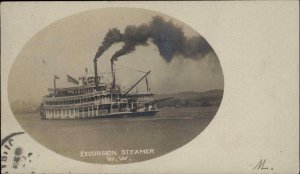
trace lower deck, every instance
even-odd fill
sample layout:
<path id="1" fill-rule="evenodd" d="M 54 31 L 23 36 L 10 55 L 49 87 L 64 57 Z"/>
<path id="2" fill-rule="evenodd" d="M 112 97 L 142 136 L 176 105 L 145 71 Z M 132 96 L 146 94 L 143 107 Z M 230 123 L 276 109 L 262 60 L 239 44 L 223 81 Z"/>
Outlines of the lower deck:
<path id="1" fill-rule="evenodd" d="M 62 108 L 58 109 L 52 108 L 41 108 L 41 113 L 42 119 L 77 119 L 84 118 L 103 117 L 108 116 L 123 115 L 135 113 L 153 112 L 157 111 L 156 105 L 155 104 L 153 105 L 149 105 L 139 109 L 137 111 L 133 112 L 132 113 L 132 108 L 127 105 L 96 105 L 87 107 L 77 108 Z"/>
<path id="2" fill-rule="evenodd" d="M 112 118 L 127 117 L 131 117 L 148 116 L 152 116 L 156 115 L 159 110 L 151 110 L 147 111 L 131 112 L 120 112 L 104 114 L 89 115 L 76 117 L 78 116 L 72 117 L 68 117 L 70 116 L 64 117 L 59 116 L 57 117 L 50 117 L 52 118 L 46 117 L 42 117 L 42 119 L 47 120 L 59 120 L 66 119 L 64 120 L 73 119 L 85 119 L 102 118 Z"/>

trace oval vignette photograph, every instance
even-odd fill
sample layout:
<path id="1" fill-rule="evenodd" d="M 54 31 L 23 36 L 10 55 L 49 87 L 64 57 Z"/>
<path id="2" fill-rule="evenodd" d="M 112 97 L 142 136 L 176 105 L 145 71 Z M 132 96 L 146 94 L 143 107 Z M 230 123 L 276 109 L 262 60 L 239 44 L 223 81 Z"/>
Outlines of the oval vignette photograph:
<path id="1" fill-rule="evenodd" d="M 22 128 L 35 140 L 52 151 L 69 158 L 90 163 L 109 164 L 124 164 L 144 161 L 165 155 L 187 144 L 197 136 L 201 137 L 201 132 L 209 125 L 216 115 L 222 101 L 224 86 L 224 77 L 219 59 L 213 48 L 202 35 L 183 22 L 170 16 L 150 10 L 131 8 L 104 8 L 78 13 L 59 20 L 47 26 L 36 34 L 26 43 L 17 57 L 9 73 L 8 88 L 8 96 L 12 112 Z"/>

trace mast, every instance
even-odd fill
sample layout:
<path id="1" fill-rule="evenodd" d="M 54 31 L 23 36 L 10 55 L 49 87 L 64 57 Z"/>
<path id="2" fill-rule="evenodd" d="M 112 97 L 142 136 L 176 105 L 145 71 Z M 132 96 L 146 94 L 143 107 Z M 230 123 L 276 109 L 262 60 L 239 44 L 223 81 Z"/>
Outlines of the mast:
<path id="1" fill-rule="evenodd" d="M 130 88 L 126 91 L 124 95 L 126 95 L 137 85 L 152 71 L 149 71 L 140 79 Z"/>
<path id="2" fill-rule="evenodd" d="M 167 97 L 169 98 L 164 98 L 156 100 L 146 103 L 143 104 L 134 108 L 132 108 L 132 111 L 135 111 L 141 108 L 146 107 L 150 105 L 151 105 L 161 102 L 168 100 L 173 99 L 173 97 Z"/>
<path id="3" fill-rule="evenodd" d="M 138 85 L 146 76 L 147 78 L 147 75 L 152 71 L 148 71 L 145 75 L 140 78 L 137 82 L 128 89 L 126 91 L 122 96 L 122 97 L 117 100 L 117 102 L 121 100 L 122 98 L 123 97 L 127 95 L 133 88 L 134 90 L 134 87 Z"/>
<path id="4" fill-rule="evenodd" d="M 54 97 L 56 97 L 56 77 L 54 77 Z"/>
<path id="5" fill-rule="evenodd" d="M 149 87 L 148 78 L 146 76 L 145 81 L 146 79 L 146 84 L 147 92 L 149 92 Z"/>
<path id="6" fill-rule="evenodd" d="M 54 92 L 54 97 L 56 97 L 56 79 L 61 79 L 56 75 L 54 73 L 54 90 L 53 88 Z"/>

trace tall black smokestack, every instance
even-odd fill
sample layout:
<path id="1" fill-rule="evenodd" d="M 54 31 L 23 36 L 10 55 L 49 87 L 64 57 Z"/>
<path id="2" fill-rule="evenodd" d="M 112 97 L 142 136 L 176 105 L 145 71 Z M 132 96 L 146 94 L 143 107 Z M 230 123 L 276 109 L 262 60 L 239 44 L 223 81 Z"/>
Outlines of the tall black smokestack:
<path id="1" fill-rule="evenodd" d="M 97 63 L 97 59 L 95 59 L 93 60 L 94 64 L 94 67 L 95 77 L 94 81 L 96 86 L 96 90 L 98 90 L 100 81 L 98 83 L 98 76 Z"/>
<path id="2" fill-rule="evenodd" d="M 122 35 L 118 29 L 114 28 L 108 31 L 101 45 L 98 49 L 97 53 L 95 54 L 94 61 L 94 66 L 95 78 L 96 90 L 98 90 L 98 87 L 100 82 L 98 82 L 98 78 L 97 63 L 97 59 L 108 49 L 115 43 L 122 41 Z"/>
<path id="3" fill-rule="evenodd" d="M 113 82 L 112 83 L 112 89 L 115 89 L 115 73 L 114 66 L 114 62 L 115 61 L 111 60 L 111 69 Z"/>

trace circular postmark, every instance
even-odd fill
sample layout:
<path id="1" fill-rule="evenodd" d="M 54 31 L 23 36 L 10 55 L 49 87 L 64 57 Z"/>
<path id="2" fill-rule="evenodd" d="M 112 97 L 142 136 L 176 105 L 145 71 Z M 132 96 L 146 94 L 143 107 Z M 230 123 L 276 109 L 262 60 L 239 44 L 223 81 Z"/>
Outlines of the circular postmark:
<path id="1" fill-rule="evenodd" d="M 1 140 L 1 173 L 5 174 L 12 173 L 24 172 L 24 171 L 32 173 L 35 173 L 32 169 L 31 165 L 33 161 L 38 159 L 39 155 L 27 150 L 26 146 L 23 146 L 21 141 L 19 140 L 19 136 L 25 133 L 23 132 L 15 132 L 5 137 Z"/>

